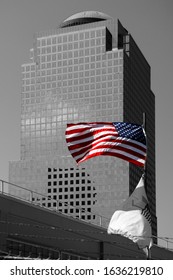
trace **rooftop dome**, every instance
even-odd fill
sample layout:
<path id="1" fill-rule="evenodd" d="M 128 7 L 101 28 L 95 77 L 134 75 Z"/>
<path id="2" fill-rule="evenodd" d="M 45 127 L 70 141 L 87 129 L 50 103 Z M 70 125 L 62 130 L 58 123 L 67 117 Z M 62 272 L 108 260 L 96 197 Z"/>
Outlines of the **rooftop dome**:
<path id="1" fill-rule="evenodd" d="M 105 20 L 109 19 L 113 19 L 111 17 L 104 13 L 103 13 L 96 11 L 86 11 L 78 13 L 77 13 L 69 17 L 63 21 L 60 25 L 61 28 L 66 27 L 77 25 L 89 23 Z"/>

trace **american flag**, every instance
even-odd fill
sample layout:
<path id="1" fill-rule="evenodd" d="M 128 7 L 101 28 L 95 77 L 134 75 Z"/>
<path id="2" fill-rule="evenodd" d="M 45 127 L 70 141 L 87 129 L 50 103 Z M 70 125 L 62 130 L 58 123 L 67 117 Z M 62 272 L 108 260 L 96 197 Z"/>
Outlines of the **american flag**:
<path id="1" fill-rule="evenodd" d="M 70 152 L 78 164 L 93 157 L 102 155 L 113 156 L 117 157 L 132 163 L 139 166 L 144 166 L 146 158 L 146 138 L 142 126 L 136 124 L 121 122 L 93 122 L 91 123 L 87 123 L 67 124 L 66 135 L 66 141 Z"/>

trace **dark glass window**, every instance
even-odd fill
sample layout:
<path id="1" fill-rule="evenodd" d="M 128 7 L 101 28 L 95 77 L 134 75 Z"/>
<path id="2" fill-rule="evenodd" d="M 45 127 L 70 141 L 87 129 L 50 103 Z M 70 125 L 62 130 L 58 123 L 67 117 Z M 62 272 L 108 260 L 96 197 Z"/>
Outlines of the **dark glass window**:
<path id="1" fill-rule="evenodd" d="M 106 51 L 111 51 L 112 49 L 112 35 L 108 29 L 106 27 Z"/>

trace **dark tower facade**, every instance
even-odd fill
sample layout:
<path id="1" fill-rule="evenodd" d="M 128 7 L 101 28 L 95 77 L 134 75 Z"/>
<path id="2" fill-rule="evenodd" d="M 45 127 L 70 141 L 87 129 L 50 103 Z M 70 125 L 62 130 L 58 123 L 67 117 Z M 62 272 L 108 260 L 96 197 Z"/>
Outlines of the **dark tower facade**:
<path id="1" fill-rule="evenodd" d="M 135 122 L 139 124 L 143 123 L 143 112 L 145 112 L 147 120 L 146 127 L 148 146 L 147 175 L 147 182 L 146 186 L 153 220 L 153 235 L 157 234 L 155 182 L 155 99 L 150 87 L 150 67 L 140 50 L 127 30 L 121 25 L 120 21 L 100 12 L 86 11 L 74 15 L 63 21 L 59 27 L 52 31 L 35 34 L 33 47 L 30 51 L 31 57 L 31 62 L 22 65 L 21 119 L 21 156 L 19 162 L 10 162 L 9 171 L 9 180 L 14 183 L 39 193 L 32 198 L 34 202 L 38 201 L 45 207 L 56 208 L 63 213 L 98 224 L 102 221 L 102 225 L 106 226 L 112 214 L 127 197 L 136 185 L 142 173 L 142 170 L 120 159 L 108 157 L 93 158 L 78 167 L 69 153 L 65 140 L 66 123 L 79 122 L 106 121 L 110 122 L 119 121 Z M 42 198 L 40 194 L 47 195 L 49 199 Z M 15 195 L 28 195 L 19 193 L 16 189 Z"/>

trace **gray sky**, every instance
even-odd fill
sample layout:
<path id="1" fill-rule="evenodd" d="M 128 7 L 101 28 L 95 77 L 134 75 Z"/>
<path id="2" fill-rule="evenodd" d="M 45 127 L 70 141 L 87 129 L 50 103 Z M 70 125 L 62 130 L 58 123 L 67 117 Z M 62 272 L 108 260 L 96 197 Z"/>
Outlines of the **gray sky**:
<path id="1" fill-rule="evenodd" d="M 21 64 L 29 62 L 29 50 L 33 44 L 33 34 L 39 31 L 44 31 L 56 28 L 63 20 L 71 15 L 81 11 L 90 10 L 96 10 L 107 14 L 115 18 L 119 18 L 124 27 L 130 32 L 149 63 L 151 67 L 151 86 L 156 98 L 156 179 L 158 230 L 158 236 L 165 237 L 173 237 L 173 205 L 172 201 L 173 195 L 173 186 L 171 174 L 173 171 L 172 165 L 173 153 L 172 143 L 173 135 L 172 125 L 173 117 L 173 100 L 172 85 L 173 77 L 172 73 L 173 59 L 172 51 L 173 43 L 173 4 L 172 0 L 64 0 L 1 0 L 0 3 L 0 179 L 8 180 L 8 162 L 11 160 L 19 160 L 20 154 L 20 118 Z"/>

